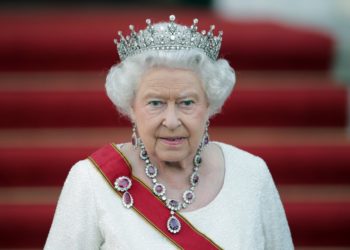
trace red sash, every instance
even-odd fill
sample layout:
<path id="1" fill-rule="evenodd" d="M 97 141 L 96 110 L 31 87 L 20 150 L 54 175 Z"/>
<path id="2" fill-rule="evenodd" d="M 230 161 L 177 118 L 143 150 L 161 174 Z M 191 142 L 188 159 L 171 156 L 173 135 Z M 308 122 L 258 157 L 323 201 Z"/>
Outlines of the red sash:
<path id="1" fill-rule="evenodd" d="M 167 230 L 167 221 L 170 214 L 169 210 L 160 199 L 159 200 L 144 183 L 136 177 L 131 175 L 131 167 L 128 161 L 118 149 L 112 144 L 103 147 L 92 154 L 89 158 L 102 174 L 118 195 L 122 196 L 122 192 L 117 191 L 114 187 L 115 179 L 121 176 L 127 176 L 132 179 L 132 187 L 128 191 L 132 196 L 134 200 L 134 204 L 132 208 L 157 230 L 161 233 L 174 244 L 181 249 L 199 249 L 203 250 L 216 249 L 222 249 L 210 239 L 196 229 L 183 217 L 176 212 L 176 216 L 181 223 L 181 231 L 174 235 Z"/>

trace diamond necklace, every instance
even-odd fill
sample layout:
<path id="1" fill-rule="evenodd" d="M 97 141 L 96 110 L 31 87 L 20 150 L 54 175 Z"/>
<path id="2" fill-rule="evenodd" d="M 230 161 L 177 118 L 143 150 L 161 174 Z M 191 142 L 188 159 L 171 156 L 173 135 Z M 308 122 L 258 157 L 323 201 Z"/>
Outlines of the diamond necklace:
<path id="1" fill-rule="evenodd" d="M 166 206 L 170 211 L 170 216 L 167 221 L 167 227 L 168 231 L 174 234 L 180 232 L 181 228 L 181 224 L 179 220 L 175 215 L 175 212 L 185 208 L 194 201 L 195 197 L 194 191 L 199 181 L 199 176 L 198 171 L 202 160 L 200 155 L 204 147 L 200 146 L 195 155 L 193 161 L 193 171 L 190 177 L 190 188 L 183 192 L 182 196 L 183 200 L 182 202 L 176 201 L 178 200 L 168 198 L 166 195 L 166 189 L 165 185 L 160 183 L 156 178 L 158 174 L 158 170 L 156 166 L 151 163 L 145 147 L 141 140 L 140 145 L 141 150 L 140 153 L 140 157 L 145 163 L 145 172 L 147 176 L 151 179 L 153 186 L 153 193 L 157 196 L 164 202 Z"/>

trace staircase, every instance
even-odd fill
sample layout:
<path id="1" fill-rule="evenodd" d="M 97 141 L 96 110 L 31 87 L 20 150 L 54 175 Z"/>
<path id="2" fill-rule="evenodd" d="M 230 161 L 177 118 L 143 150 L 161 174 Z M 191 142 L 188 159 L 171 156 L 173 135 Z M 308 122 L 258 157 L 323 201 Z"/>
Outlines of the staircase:
<path id="1" fill-rule="evenodd" d="M 237 86 L 221 112 L 212 120 L 210 130 L 211 139 L 230 143 L 262 157 L 267 163 L 279 190 L 287 215 L 296 249 L 336 249 L 350 249 L 350 139 L 347 133 L 349 100 L 348 89 L 332 79 L 329 73 L 334 46 L 332 38 L 316 31 L 266 22 L 227 22 L 209 11 L 201 10 L 134 10 L 131 15 L 128 9 L 110 10 L 81 11 L 73 10 L 0 11 L 0 169 L 0 249 L 39 249 L 43 247 L 53 216 L 60 190 L 71 166 L 77 161 L 85 158 L 96 149 L 109 142 L 124 142 L 130 140 L 131 131 L 129 123 L 118 115 L 104 92 L 104 80 L 109 68 L 117 59 L 113 39 L 120 28 L 126 34 L 130 19 L 137 29 L 145 27 L 144 20 L 150 16 L 154 21 L 167 20 L 168 14 L 175 13 L 180 23 L 189 24 L 193 16 L 198 18 L 200 28 L 206 29 L 213 23 L 224 32 L 222 54 L 237 71 Z"/>

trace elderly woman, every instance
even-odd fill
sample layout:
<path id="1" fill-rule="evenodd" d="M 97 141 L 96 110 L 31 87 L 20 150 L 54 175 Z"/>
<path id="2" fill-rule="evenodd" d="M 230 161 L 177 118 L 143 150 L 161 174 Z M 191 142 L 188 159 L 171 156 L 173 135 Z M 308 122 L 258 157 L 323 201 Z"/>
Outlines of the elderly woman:
<path id="1" fill-rule="evenodd" d="M 266 165 L 262 159 L 232 146 L 218 142 L 210 142 L 208 133 L 209 119 L 219 111 L 232 90 L 235 80 L 234 72 L 226 60 L 217 58 L 221 44 L 222 31 L 215 37 L 213 25 L 208 32 L 197 32 L 197 20 L 189 27 L 177 24 L 173 15 L 168 22 L 153 25 L 148 19 L 146 29 L 137 32 L 130 25 L 131 35 L 124 38 L 120 31 L 120 39 L 116 44 L 122 62 L 111 68 L 107 78 L 106 89 L 109 97 L 121 113 L 129 118 L 132 124 L 130 143 L 108 145 L 93 153 L 90 158 L 79 162 L 70 171 L 61 194 L 54 219 L 46 244 L 45 249 L 247 249 L 293 249 L 289 228 L 278 193 Z"/>

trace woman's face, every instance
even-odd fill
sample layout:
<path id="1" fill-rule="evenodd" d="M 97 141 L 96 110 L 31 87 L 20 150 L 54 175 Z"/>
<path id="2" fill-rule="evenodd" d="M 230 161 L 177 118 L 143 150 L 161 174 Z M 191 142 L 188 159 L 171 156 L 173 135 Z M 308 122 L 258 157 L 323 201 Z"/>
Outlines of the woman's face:
<path id="1" fill-rule="evenodd" d="M 192 70 L 163 68 L 154 68 L 146 72 L 141 79 L 136 94 L 132 109 L 132 113 L 131 117 L 136 124 L 139 137 L 141 138 L 149 155 L 158 161 L 169 162 L 178 162 L 190 160 L 191 162 L 202 138 L 208 118 L 208 104 L 206 96 L 199 78 Z"/>

